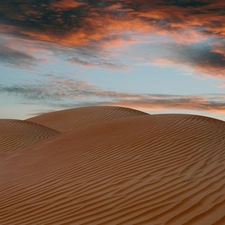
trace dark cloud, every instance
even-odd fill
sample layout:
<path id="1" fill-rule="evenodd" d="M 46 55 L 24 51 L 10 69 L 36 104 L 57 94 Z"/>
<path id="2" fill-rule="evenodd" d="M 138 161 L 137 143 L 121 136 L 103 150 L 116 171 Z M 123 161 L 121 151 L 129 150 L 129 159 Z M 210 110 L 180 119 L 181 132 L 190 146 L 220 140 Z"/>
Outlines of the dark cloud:
<path id="1" fill-rule="evenodd" d="M 68 79 L 67 80 L 59 79 L 49 79 L 49 81 L 44 83 L 42 82 L 38 82 L 31 84 L 20 84 L 6 85 L 0 84 L 0 93 L 5 94 L 16 97 L 22 101 L 27 100 L 27 105 L 33 102 L 37 103 L 38 102 L 45 103 L 47 104 L 56 102 L 61 104 L 60 101 L 74 99 L 78 100 L 80 98 L 85 97 L 83 98 L 90 97 L 95 95 L 101 91 L 97 87 L 82 81 L 76 81 Z"/>
<path id="2" fill-rule="evenodd" d="M 225 71 L 225 57 L 224 52 L 217 52 L 214 48 L 214 47 L 207 44 L 203 44 L 201 45 L 197 43 L 196 44 L 184 45 L 177 45 L 173 47 L 171 51 L 172 57 L 175 63 L 186 65 L 188 65 L 194 68 L 200 72 L 202 72 L 207 73 L 219 78 L 223 78 L 223 75 Z"/>
<path id="3" fill-rule="evenodd" d="M 211 48 L 207 45 L 191 44 L 186 46 L 184 45 L 174 47 L 174 51 L 176 52 L 177 59 L 181 59 L 179 60 L 183 62 L 188 62 L 202 66 L 213 65 L 220 67 L 225 67 L 225 60 L 224 55 L 216 52 L 213 52 Z"/>
<path id="4" fill-rule="evenodd" d="M 211 0 L 206 1 L 208 0 L 206 0 L 178 0 L 164 0 L 165 5 L 184 7 L 192 7 L 197 8 L 201 7 L 208 6 L 213 3 L 212 2 Z"/>
<path id="5" fill-rule="evenodd" d="M 33 0 L 25 1 L 11 0 L 0 4 L 0 20 L 2 24 L 13 26 L 15 34 L 35 38 L 39 40 L 52 41 L 58 43 L 72 45 L 76 46 L 85 45 L 92 40 L 96 40 L 95 35 L 99 32 L 100 40 L 109 36 L 112 29 L 117 27 L 120 33 L 123 29 L 127 30 L 128 26 L 136 23 L 138 19 L 152 23 L 150 26 L 154 26 L 163 27 L 168 29 L 173 27 L 174 23 L 182 23 L 186 28 L 195 25 L 199 28 L 203 28 L 209 30 L 214 27 L 223 28 L 220 15 L 219 9 L 224 5 L 221 0 L 215 0 L 213 4 L 208 1 L 201 0 L 191 1 L 167 1 L 163 0 L 159 1 L 138 0 L 128 1 L 129 0 L 113 1 L 109 0 L 103 1 L 94 1 L 90 0 L 86 1 L 66 0 L 51 0 L 39 1 Z M 73 41 L 69 42 L 62 39 L 67 39 L 72 34 L 77 34 L 79 42 Z M 121 28 L 116 26 L 116 23 L 120 23 Z M 85 39 L 84 43 L 81 39 Z"/>
<path id="6" fill-rule="evenodd" d="M 206 66 L 205 62 L 208 61 L 208 66 L 215 69 L 219 67 L 220 70 L 224 68 L 223 53 L 214 52 L 198 38 L 204 37 L 212 42 L 215 38 L 220 42 L 224 41 L 225 35 L 224 23 L 225 19 L 225 2 L 222 0 L 216 0 L 212 1 L 208 0 L 160 0 L 156 1 L 142 0 L 121 0 L 117 1 L 109 0 L 29 0 L 8 0 L 0 3 L 0 29 L 2 34 L 21 39 L 37 41 L 47 44 L 54 51 L 63 52 L 67 57 L 72 62 L 86 66 L 94 66 L 112 68 L 119 68 L 123 67 L 123 63 L 115 63 L 107 49 L 112 48 L 120 48 L 122 42 L 128 43 L 132 43 L 133 36 L 141 39 L 143 34 L 148 35 L 157 34 L 170 35 L 176 43 L 183 41 L 189 42 L 189 46 L 179 47 L 177 51 L 171 51 L 170 59 L 175 62 L 178 54 L 182 60 L 184 64 L 197 66 L 198 68 Z M 35 60 L 31 56 L 19 50 L 14 52 L 2 47 L 1 60 L 10 64 L 24 64 Z M 195 46 L 190 43 L 195 41 L 199 44 Z M 139 32 L 139 37 L 135 36 Z M 106 56 L 109 58 L 105 61 Z"/>
<path id="7" fill-rule="evenodd" d="M 46 101 L 59 100 L 60 98 L 60 96 L 55 93 L 48 92 L 47 89 L 48 87 L 45 85 L 44 84 L 41 88 L 40 85 L 17 85 L 15 85 L 5 86 L 0 84 L 0 93 L 15 96 L 19 99 L 25 99 L 31 101 L 36 101 L 34 102 L 41 101 Z"/>

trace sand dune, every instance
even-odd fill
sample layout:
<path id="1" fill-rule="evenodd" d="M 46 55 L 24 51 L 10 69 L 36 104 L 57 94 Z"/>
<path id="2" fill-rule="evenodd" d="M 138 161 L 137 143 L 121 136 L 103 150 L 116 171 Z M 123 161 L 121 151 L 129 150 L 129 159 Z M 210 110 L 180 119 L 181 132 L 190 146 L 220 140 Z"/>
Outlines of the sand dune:
<path id="1" fill-rule="evenodd" d="M 92 107 L 86 107 L 70 109 L 64 110 L 48 113 L 28 119 L 28 121 L 34 122 L 51 128 L 59 131 L 63 132 L 74 129 L 74 128 L 78 128 L 99 123 L 106 121 L 115 120 L 115 119 L 136 116 L 149 115 L 145 113 L 137 110 L 126 108 L 121 107 L 101 106 L 94 106 Z"/>
<path id="2" fill-rule="evenodd" d="M 31 122 L 18 120 L 4 119 L 0 119 L 0 152 L 14 151 L 30 145 L 37 142 L 41 140 L 44 140 L 59 133 L 59 132 L 44 126 L 37 124 Z"/>
<path id="3" fill-rule="evenodd" d="M 22 225 L 73 224 L 78 225 L 82 224 L 91 225 L 103 224 L 152 225 L 166 224 L 173 225 L 208 225 L 212 224 L 221 225 L 225 224 L 225 122 L 205 117 L 189 115 L 147 115 L 123 118 L 104 122 L 99 118 L 98 123 L 72 130 L 55 136 L 14 152 L 9 152 L 10 157 L 1 158 L 0 171 L 0 193 L 1 197 L 0 212 L 0 225 Z"/>

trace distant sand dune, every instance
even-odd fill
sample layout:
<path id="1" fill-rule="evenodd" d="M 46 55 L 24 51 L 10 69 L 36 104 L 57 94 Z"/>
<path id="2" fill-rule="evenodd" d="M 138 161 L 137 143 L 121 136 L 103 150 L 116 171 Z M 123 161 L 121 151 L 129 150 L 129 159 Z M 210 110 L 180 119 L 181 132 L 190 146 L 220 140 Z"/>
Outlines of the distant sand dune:
<path id="1" fill-rule="evenodd" d="M 136 116 L 148 115 L 148 114 L 137 110 L 126 108 L 121 107 L 101 106 L 95 106 L 91 107 L 86 107 L 70 109 L 64 110 L 48 113 L 28 119 L 29 121 L 44 125 L 53 129 L 63 132 L 74 129 L 74 128 L 78 128 L 99 123 L 106 121 L 114 120 L 120 118 Z"/>
<path id="2" fill-rule="evenodd" d="M 0 211 L 0 225 L 7 225 L 40 225 L 58 224 L 113 225 L 121 224 L 132 225 L 157 225 L 161 224 L 176 225 L 225 225 L 225 122 L 201 116 L 170 114 L 172 115 L 142 115 L 101 122 L 99 117 L 98 123 L 78 128 L 52 137 L 15 152 L 9 152 L 11 157 L 2 159 L 0 165 L 0 194 L 1 198 Z"/>
<path id="3" fill-rule="evenodd" d="M 59 134 L 59 132 L 44 126 L 30 122 L 26 121 L 18 120 L 4 119 L 0 119 L 0 152 L 4 152 L 17 150 L 30 145 L 39 141 L 42 140 L 46 139 L 57 134 Z"/>

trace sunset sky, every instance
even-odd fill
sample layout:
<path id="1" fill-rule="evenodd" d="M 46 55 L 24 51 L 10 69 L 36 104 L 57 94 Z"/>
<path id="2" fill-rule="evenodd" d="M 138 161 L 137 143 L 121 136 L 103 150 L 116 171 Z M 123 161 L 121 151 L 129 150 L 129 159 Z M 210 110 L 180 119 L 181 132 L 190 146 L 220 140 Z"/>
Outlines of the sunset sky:
<path id="1" fill-rule="evenodd" d="M 69 108 L 96 105 L 103 105 L 124 106 L 144 111 L 151 114 L 160 113 L 185 113 L 203 115 L 225 120 L 225 0 L 157 0 L 153 1 L 147 0 L 79 0 L 6 0 L 0 2 L 0 118 L 24 119 L 47 112 Z"/>

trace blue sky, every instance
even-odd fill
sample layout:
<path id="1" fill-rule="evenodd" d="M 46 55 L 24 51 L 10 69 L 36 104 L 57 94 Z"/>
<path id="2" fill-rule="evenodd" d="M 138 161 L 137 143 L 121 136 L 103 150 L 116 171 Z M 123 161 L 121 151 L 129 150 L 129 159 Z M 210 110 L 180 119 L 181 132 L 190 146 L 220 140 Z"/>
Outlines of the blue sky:
<path id="1" fill-rule="evenodd" d="M 67 108 L 97 105 L 113 105 L 129 107 L 145 111 L 152 114 L 157 113 L 187 113 L 203 115 L 225 120 L 225 96 L 224 92 L 225 84 L 225 40 L 224 17 L 225 3 L 221 0 L 210 1 L 204 0 L 189 1 L 167 0 L 152 1 L 142 0 L 122 0 L 118 1 L 108 0 L 104 1 L 100 0 L 39 0 L 12 0 L 0 4 L 0 99 L 1 103 L 0 118 L 24 119 L 43 113 Z"/>

